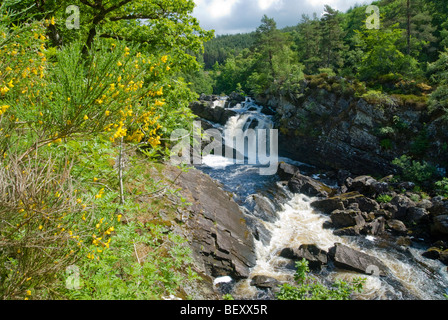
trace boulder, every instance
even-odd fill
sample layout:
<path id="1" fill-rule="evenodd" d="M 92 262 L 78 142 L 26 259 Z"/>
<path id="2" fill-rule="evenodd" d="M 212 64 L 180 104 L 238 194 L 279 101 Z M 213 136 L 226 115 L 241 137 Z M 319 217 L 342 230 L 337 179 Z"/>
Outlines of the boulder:
<path id="1" fill-rule="evenodd" d="M 436 237 L 444 239 L 448 238 L 448 215 L 440 215 L 435 217 L 434 218 L 430 226 L 431 232 L 431 234 Z"/>
<path id="2" fill-rule="evenodd" d="M 433 248 L 430 248 L 423 253 L 422 252 L 422 256 L 423 256 L 429 259 L 436 260 L 440 258 L 440 256 L 441 250 L 437 248 L 431 247 Z"/>
<path id="3" fill-rule="evenodd" d="M 323 199 L 319 199 L 311 203 L 312 208 L 325 214 L 332 214 L 330 213 L 336 210 L 344 210 L 345 208 L 343 202 L 343 201 L 339 195 L 335 197 Z"/>
<path id="4" fill-rule="evenodd" d="M 429 210 L 430 214 L 434 216 L 444 215 L 448 215 L 448 200 L 444 200 L 444 198 L 440 196 L 439 196 L 431 199 L 432 206 Z"/>
<path id="5" fill-rule="evenodd" d="M 234 111 L 220 107 L 213 107 L 213 102 L 203 101 L 196 101 L 191 103 L 190 103 L 189 107 L 195 115 L 206 120 L 223 125 L 225 125 L 229 119 L 238 114 Z"/>
<path id="6" fill-rule="evenodd" d="M 310 269 L 314 270 L 318 270 L 324 265 L 328 264 L 327 252 L 319 248 L 314 244 L 303 244 L 297 249 L 289 248 L 285 248 L 280 252 L 280 256 L 284 258 L 295 260 L 299 260 L 306 259 L 309 263 Z"/>
<path id="7" fill-rule="evenodd" d="M 378 218 L 377 218 L 371 222 L 367 223 L 362 230 L 363 235 L 364 234 L 371 235 L 380 235 L 384 233 L 385 229 L 385 223 L 386 221 L 384 217 L 380 217 Z"/>
<path id="8" fill-rule="evenodd" d="M 445 250 L 440 253 L 439 260 L 446 265 L 448 265 L 448 250 Z"/>
<path id="9" fill-rule="evenodd" d="M 407 197 L 403 195 L 397 195 L 391 200 L 390 204 L 396 207 L 398 211 L 394 213 L 393 218 L 395 219 L 402 220 L 406 220 L 407 218 L 407 214 L 409 209 L 413 207 L 416 207 L 416 203 Z"/>
<path id="10" fill-rule="evenodd" d="M 407 221 L 412 222 L 418 223 L 426 218 L 428 218 L 429 214 L 427 210 L 423 208 L 419 207 L 412 207 L 408 209 L 406 219 Z"/>
<path id="11" fill-rule="evenodd" d="M 349 178 L 346 180 L 346 184 L 348 188 L 349 191 L 356 191 L 362 194 L 367 195 L 371 195 L 371 194 L 376 192 L 374 186 L 378 184 L 379 182 L 375 179 L 370 176 L 360 176 L 353 178 Z"/>
<path id="12" fill-rule="evenodd" d="M 297 256 L 298 260 L 305 259 L 309 262 L 309 265 L 310 269 L 319 269 L 324 265 L 328 264 L 327 252 L 317 247 L 316 245 L 312 244 L 303 244 L 305 245 L 301 245 L 297 251 Z"/>
<path id="13" fill-rule="evenodd" d="M 295 166 L 284 162 L 280 162 L 278 166 L 278 169 L 277 173 L 280 178 L 281 179 L 287 181 L 291 179 L 296 173 L 300 172 L 299 168 Z"/>
<path id="14" fill-rule="evenodd" d="M 331 219 L 332 223 L 335 228 L 341 228 L 357 226 L 362 228 L 365 224 L 366 223 L 364 218 L 363 217 L 361 212 L 355 210 L 349 209 L 347 210 L 336 210 L 331 213 Z"/>
<path id="15" fill-rule="evenodd" d="M 361 233 L 361 227 L 360 227 L 356 225 L 356 226 L 347 227 L 334 230 L 333 233 L 334 235 L 339 236 L 359 236 Z"/>
<path id="16" fill-rule="evenodd" d="M 388 228 L 392 230 L 393 233 L 400 235 L 405 235 L 407 232 L 407 228 L 403 222 L 399 220 L 393 219 L 389 219 L 391 220 L 387 220 L 386 224 Z"/>
<path id="17" fill-rule="evenodd" d="M 254 286 L 261 289 L 277 289 L 281 282 L 274 278 L 263 275 L 257 275 L 252 278 L 252 279 L 250 283 L 251 286 Z"/>
<path id="18" fill-rule="evenodd" d="M 288 185 L 289 189 L 294 193 L 301 193 L 311 197 L 327 197 L 335 192 L 335 191 L 323 183 L 301 174 L 298 172 L 289 180 Z"/>
<path id="19" fill-rule="evenodd" d="M 336 210 L 343 210 L 356 207 L 357 210 L 368 213 L 377 211 L 381 209 L 380 205 L 376 201 L 366 197 L 358 192 L 350 192 L 325 199 L 321 199 L 314 201 L 311 205 L 314 209 L 318 210 L 325 214 L 329 214 Z"/>
<path id="20" fill-rule="evenodd" d="M 329 256 L 333 261 L 335 266 L 339 268 L 353 271 L 365 274 L 372 274 L 372 272 L 378 272 L 378 275 L 384 276 L 388 274 L 388 269 L 380 260 L 365 253 L 358 251 L 337 242 L 334 247 L 329 250 Z"/>

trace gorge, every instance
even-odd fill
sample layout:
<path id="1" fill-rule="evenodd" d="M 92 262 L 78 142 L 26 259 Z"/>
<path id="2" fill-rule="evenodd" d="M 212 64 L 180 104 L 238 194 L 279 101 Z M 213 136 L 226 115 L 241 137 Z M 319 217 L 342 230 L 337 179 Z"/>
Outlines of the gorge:
<path id="1" fill-rule="evenodd" d="M 448 201 L 440 197 L 419 198 L 412 183 L 394 181 L 391 175 L 397 171 L 391 164 L 394 151 L 406 147 L 398 144 L 396 149 L 383 152 L 379 138 L 372 133 L 377 125 L 388 125 L 388 113 L 362 99 L 356 102 L 329 94 L 323 99 L 318 99 L 319 90 L 294 103 L 294 98 L 260 97 L 254 100 L 234 93 L 226 98 L 202 95 L 200 101 L 193 102 L 190 107 L 203 122 L 205 127 L 231 130 L 264 129 L 280 128 L 280 155 L 277 175 L 261 176 L 256 165 L 237 164 L 231 159 L 214 155 L 206 155 L 198 169 L 217 182 L 240 208 L 239 233 L 222 227 L 224 219 L 231 219 L 226 208 L 214 208 L 214 217 L 208 223 L 216 226 L 213 249 L 197 246 L 195 251 L 198 257 L 206 262 L 209 275 L 216 279 L 229 276 L 231 280 L 226 292 L 239 299 L 274 299 L 280 284 L 293 282 L 294 261 L 304 258 L 308 260 L 315 276 L 325 283 L 330 283 L 336 279 L 350 280 L 360 276 L 366 279 L 364 293 L 356 295 L 355 299 L 444 299 L 448 285 L 447 254 L 448 218 Z M 409 110 L 393 114 L 415 126 L 425 115 L 420 110 Z M 435 123 L 428 123 L 429 133 L 436 137 L 446 132 Z M 319 125 L 321 117 L 332 120 Z M 209 193 L 209 202 L 219 193 Z M 379 201 L 385 196 L 390 197 L 389 201 Z M 299 132 L 290 132 L 295 127 Z M 437 147 L 437 138 L 432 142 Z M 239 247 L 244 242 L 244 251 Z M 220 267 L 225 260 L 226 267 Z"/>

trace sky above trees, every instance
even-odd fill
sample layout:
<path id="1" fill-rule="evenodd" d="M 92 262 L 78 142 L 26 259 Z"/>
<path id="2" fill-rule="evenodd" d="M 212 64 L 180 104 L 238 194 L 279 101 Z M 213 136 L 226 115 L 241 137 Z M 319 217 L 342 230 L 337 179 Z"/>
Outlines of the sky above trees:
<path id="1" fill-rule="evenodd" d="M 345 11 L 356 4 L 364 4 L 371 3 L 371 0 L 195 0 L 196 6 L 193 15 L 198 18 L 202 27 L 207 30 L 214 29 L 217 35 L 224 34 L 230 34 L 250 32 L 255 31 L 258 26 L 263 15 L 274 18 L 280 28 L 295 25 L 300 21 L 302 14 L 308 14 L 312 15 L 315 12 L 319 15 L 323 12 L 325 3 L 340 11 Z"/>

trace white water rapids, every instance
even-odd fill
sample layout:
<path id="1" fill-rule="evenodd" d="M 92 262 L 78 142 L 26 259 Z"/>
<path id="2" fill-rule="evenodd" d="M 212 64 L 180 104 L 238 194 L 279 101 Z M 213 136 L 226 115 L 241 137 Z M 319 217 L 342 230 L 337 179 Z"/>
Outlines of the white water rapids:
<path id="1" fill-rule="evenodd" d="M 391 270 L 392 279 L 356 273 L 333 268 L 316 276 L 327 281 L 338 279 L 349 280 L 358 277 L 365 278 L 366 282 L 362 293 L 355 296 L 356 299 L 417 299 L 426 300 L 443 299 L 448 287 L 448 277 L 447 268 L 439 261 L 430 260 L 421 256 L 422 249 L 411 247 L 407 248 L 388 243 L 382 238 L 370 236 L 340 237 L 333 234 L 333 230 L 323 228 L 324 222 L 330 218 L 313 210 L 310 205 L 313 199 L 301 194 L 293 194 L 285 187 L 280 187 L 291 199 L 283 204 L 278 212 L 278 221 L 268 222 L 258 219 L 272 235 L 269 244 L 265 245 L 260 241 L 255 241 L 256 246 L 257 264 L 251 271 L 250 278 L 237 284 L 233 294 L 236 298 L 247 299 L 256 299 L 260 292 L 255 287 L 250 285 L 251 278 L 258 275 L 268 276 L 281 281 L 293 281 L 294 270 L 290 260 L 280 257 L 280 252 L 285 248 L 297 248 L 304 244 L 314 244 L 327 252 L 336 243 L 341 243 L 356 250 L 364 252 L 379 259 Z M 235 193 L 237 202 L 243 207 L 251 195 L 258 193 L 278 182 L 275 177 L 261 177 L 252 165 L 235 165 L 233 159 L 211 155 L 203 158 L 202 170 L 220 182 L 230 191 Z M 225 129 L 232 130 L 255 128 L 269 129 L 273 128 L 272 118 L 261 114 L 261 107 L 255 105 L 252 100 L 249 99 L 233 108 L 239 114 L 229 119 Z M 215 103 L 215 107 L 223 107 L 224 103 Z M 280 161 L 295 163 L 282 157 Z M 263 197 L 270 203 L 272 199 Z"/>

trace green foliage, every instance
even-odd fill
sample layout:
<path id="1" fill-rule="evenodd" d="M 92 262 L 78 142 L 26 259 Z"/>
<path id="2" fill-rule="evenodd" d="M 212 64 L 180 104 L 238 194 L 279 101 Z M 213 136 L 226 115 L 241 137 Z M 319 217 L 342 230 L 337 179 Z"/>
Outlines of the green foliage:
<path id="1" fill-rule="evenodd" d="M 413 58 L 402 53 L 399 49 L 399 42 L 404 31 L 395 25 L 391 29 L 367 30 L 357 33 L 361 47 L 365 54 L 361 62 L 358 70 L 360 79 L 372 82 L 380 80 L 383 76 L 392 74 L 391 81 L 397 81 L 404 77 L 412 78 L 418 76 L 419 71 L 418 66 L 418 62 Z"/>
<path id="2" fill-rule="evenodd" d="M 338 280 L 333 283 L 331 288 L 328 288 L 320 283 L 315 279 L 309 277 L 309 272 L 308 261 L 304 259 L 296 262 L 296 272 L 294 276 L 297 285 L 284 284 L 280 290 L 276 297 L 280 300 L 350 300 L 353 293 L 362 291 L 365 280 L 359 278 L 350 283 Z"/>
<path id="3" fill-rule="evenodd" d="M 378 196 L 376 200 L 381 203 L 388 203 L 392 200 L 392 196 L 384 194 L 382 194 Z"/>
<path id="4" fill-rule="evenodd" d="M 399 168 L 401 172 L 400 176 L 402 180 L 410 181 L 415 183 L 420 184 L 424 182 L 429 181 L 433 178 L 436 172 L 436 168 L 425 161 L 419 162 L 421 161 L 412 160 L 410 156 L 403 155 L 403 156 L 394 160 L 394 161 L 391 163 Z"/>
<path id="5" fill-rule="evenodd" d="M 448 178 L 444 177 L 441 181 L 437 181 L 435 184 L 435 189 L 438 195 L 445 196 L 443 197 L 448 197 Z"/>
<path id="6" fill-rule="evenodd" d="M 73 36 L 65 27 L 64 18 L 66 1 L 43 1 L 41 6 L 33 6 L 34 1 L 2 1 L 0 8 L 0 219 L 9 223 L 0 223 L 0 298 L 5 299 L 159 299 L 163 295 L 177 292 L 181 284 L 197 277 L 190 266 L 191 254 L 184 240 L 162 224 L 155 215 L 161 208 L 173 211 L 179 206 L 189 205 L 185 199 L 179 199 L 173 209 L 163 198 L 165 193 L 177 200 L 177 192 L 169 188 L 161 178 L 156 179 L 147 171 L 155 165 L 152 158 L 145 158 L 136 152 L 140 147 L 145 155 L 163 154 L 166 146 L 162 136 L 168 136 L 172 130 L 189 127 L 193 117 L 188 105 L 195 97 L 179 74 L 197 63 L 185 50 L 198 50 L 209 33 L 201 31 L 196 20 L 189 15 L 194 5 L 194 1 L 148 1 L 70 2 L 81 6 L 82 28 Z M 81 288 L 73 291 L 66 287 L 67 273 L 73 266 L 80 270 Z M 141 25 L 137 20 L 152 14 L 149 24 Z M 148 198 L 143 206 L 138 198 L 144 195 Z M 56 42 L 63 37 L 65 46 Z M 138 37 L 146 37 L 142 44 Z"/>
<path id="7" fill-rule="evenodd" d="M 125 225 L 121 225 L 116 229 L 117 235 L 113 244 L 113 248 L 105 253 L 100 260 L 84 264 L 80 270 L 80 289 L 65 292 L 70 299 L 95 300 L 151 300 L 177 293 L 178 288 L 187 281 L 192 281 L 198 277 L 187 264 L 192 262 L 190 249 L 184 245 L 185 240 L 171 233 L 165 227 L 157 225 L 142 225 L 133 222 Z M 136 229 L 145 230 L 142 235 L 136 235 Z M 135 258 L 137 253 L 139 257 L 137 262 Z"/>
<path id="8" fill-rule="evenodd" d="M 380 108 L 391 107 L 396 106 L 396 101 L 391 97 L 387 94 L 384 93 L 380 91 L 372 90 L 368 90 L 367 92 L 360 96 L 369 103 L 372 104 L 379 106 Z"/>
<path id="9" fill-rule="evenodd" d="M 255 34 L 255 43 L 252 51 L 245 49 L 237 56 L 231 56 L 225 61 L 224 65 L 219 66 L 216 72 L 216 85 L 214 89 L 215 93 L 219 94 L 224 92 L 228 94 L 232 92 L 242 90 L 247 93 L 254 95 L 278 92 L 290 92 L 298 89 L 300 81 L 303 80 L 302 66 L 294 61 L 294 54 L 290 48 L 290 41 L 286 35 L 282 33 L 277 29 L 275 21 L 265 16 L 262 20 L 262 23 Z"/>

